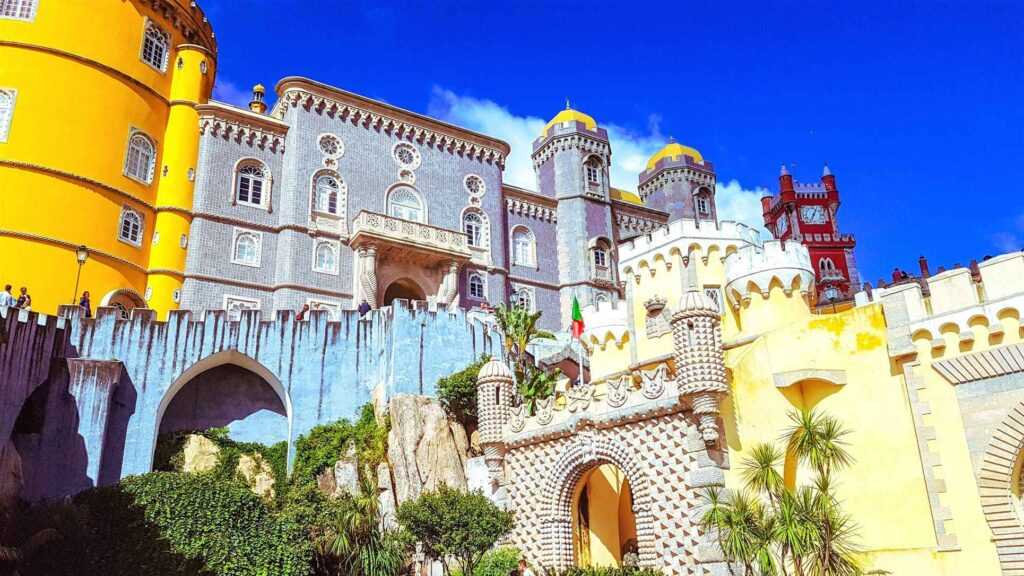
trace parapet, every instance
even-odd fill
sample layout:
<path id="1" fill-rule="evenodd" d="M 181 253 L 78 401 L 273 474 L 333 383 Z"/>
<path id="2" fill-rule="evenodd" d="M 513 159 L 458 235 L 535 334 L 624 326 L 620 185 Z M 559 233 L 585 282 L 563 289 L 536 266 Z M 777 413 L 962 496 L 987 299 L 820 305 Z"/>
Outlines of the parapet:
<path id="1" fill-rule="evenodd" d="M 815 276 L 808 249 L 800 243 L 773 240 L 765 242 L 762 246 L 748 246 L 727 257 L 725 261 L 726 294 L 734 306 L 749 298 L 751 291 L 759 291 L 763 297 L 767 298 L 773 283 L 779 283 L 788 296 L 795 289 L 805 296 L 813 289 Z"/>
<path id="2" fill-rule="evenodd" d="M 629 330 L 627 310 L 627 303 L 623 301 L 606 301 L 584 307 L 582 311 L 585 329 L 581 337 L 582 341 L 587 347 L 592 349 L 596 346 L 604 347 L 609 340 L 613 340 L 617 345 L 621 345 Z"/>
<path id="3" fill-rule="evenodd" d="M 724 259 L 727 255 L 749 246 L 758 246 L 762 243 L 758 230 L 742 223 L 730 221 L 714 222 L 703 221 L 699 224 L 693 219 L 679 219 L 646 235 L 637 237 L 618 246 L 620 271 L 623 277 L 632 274 L 636 275 L 643 268 L 652 266 L 656 260 L 662 259 L 669 263 L 674 252 L 688 259 L 693 251 L 699 251 L 706 264 L 709 252 L 718 250 L 719 257 Z"/>

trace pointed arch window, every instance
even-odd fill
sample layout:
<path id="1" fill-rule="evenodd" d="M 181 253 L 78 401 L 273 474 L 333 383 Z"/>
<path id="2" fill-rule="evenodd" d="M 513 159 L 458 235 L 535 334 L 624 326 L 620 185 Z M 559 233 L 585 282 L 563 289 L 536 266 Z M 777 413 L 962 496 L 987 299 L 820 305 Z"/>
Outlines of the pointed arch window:
<path id="1" fill-rule="evenodd" d="M 402 186 L 391 191 L 388 198 L 388 215 L 406 220 L 417 222 L 425 222 L 425 213 L 422 201 L 418 193 L 413 188 Z"/>
<path id="2" fill-rule="evenodd" d="M 14 90 L 6 89 L 0 89 L 0 143 L 6 142 L 8 137 L 10 127 L 13 116 L 16 93 Z"/>
<path id="3" fill-rule="evenodd" d="M 260 207 L 264 206 L 269 175 L 263 164 L 258 161 L 253 160 L 240 163 L 237 170 L 235 189 L 235 201 L 239 204 Z"/>
<path id="4" fill-rule="evenodd" d="M 316 242 L 314 250 L 314 256 L 313 269 L 317 272 L 332 274 L 337 274 L 339 261 L 338 257 L 339 247 L 337 243 L 327 240 L 320 240 Z"/>
<path id="5" fill-rule="evenodd" d="M 119 240 L 137 246 L 141 246 L 143 233 L 143 218 L 138 212 L 125 206 L 122 210 L 119 223 L 118 236 Z"/>
<path id="6" fill-rule="evenodd" d="M 704 218 L 709 218 L 712 216 L 710 192 L 706 189 L 701 189 L 695 196 L 696 211 L 699 217 Z"/>
<path id="7" fill-rule="evenodd" d="M 146 26 L 144 34 L 141 55 L 141 59 L 150 66 L 162 72 L 166 71 L 166 66 L 169 52 L 170 42 L 168 34 L 153 22 L 149 21 Z"/>
<path id="8" fill-rule="evenodd" d="M 235 229 L 234 239 L 232 249 L 232 263 L 254 267 L 260 267 L 261 247 L 261 236 L 257 233 L 245 230 Z"/>
<path id="9" fill-rule="evenodd" d="M 314 188 L 314 207 L 315 211 L 326 214 L 339 215 L 339 198 L 340 186 L 338 181 L 334 176 L 324 174 L 316 178 Z"/>
<path id="10" fill-rule="evenodd" d="M 134 131 L 129 138 L 124 170 L 125 175 L 146 184 L 151 184 L 155 162 L 155 148 L 152 140 L 142 132 Z"/>
<path id="11" fill-rule="evenodd" d="M 523 266 L 536 266 L 536 244 L 534 235 L 529 229 L 523 226 L 517 226 L 512 233 L 512 256 L 513 264 Z"/>
<path id="12" fill-rule="evenodd" d="M 37 4 L 37 0 L 0 0 L 0 19 L 10 19 L 30 21 L 34 18 Z"/>

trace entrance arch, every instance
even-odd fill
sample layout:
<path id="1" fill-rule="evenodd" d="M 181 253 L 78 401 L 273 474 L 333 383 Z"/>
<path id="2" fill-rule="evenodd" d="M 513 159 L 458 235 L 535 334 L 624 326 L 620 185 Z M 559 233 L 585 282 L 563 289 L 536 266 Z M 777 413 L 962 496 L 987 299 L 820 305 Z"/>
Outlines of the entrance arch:
<path id="1" fill-rule="evenodd" d="M 409 278 L 401 278 L 391 283 L 385 291 L 382 301 L 382 306 L 388 306 L 396 299 L 404 299 L 412 301 L 422 301 L 427 299 L 422 288 L 413 280 Z"/>
<path id="2" fill-rule="evenodd" d="M 114 290 L 106 294 L 100 302 L 100 307 L 114 307 L 119 310 L 123 318 L 127 319 L 134 308 L 146 308 L 145 301 L 139 293 L 133 289 L 129 288 L 123 288 Z"/>
<path id="3" fill-rule="evenodd" d="M 623 471 L 613 464 L 601 464 L 584 473 L 578 482 L 574 492 L 572 513 L 573 525 L 573 546 L 576 566 L 618 567 L 637 564 L 637 535 L 629 483 Z"/>
<path id="4" fill-rule="evenodd" d="M 271 444 L 281 441 L 288 442 L 288 466 L 290 470 L 292 458 L 292 435 L 293 417 L 291 401 L 286 389 L 273 373 L 254 359 L 235 350 L 226 350 L 207 357 L 190 366 L 165 392 L 156 412 L 154 438 L 150 453 L 154 455 L 159 434 L 186 429 L 202 429 L 236 424 L 233 431 L 233 439 Z"/>
<path id="5" fill-rule="evenodd" d="M 649 483 L 642 468 L 624 447 L 606 439 L 596 438 L 593 430 L 584 430 L 577 434 L 564 449 L 552 469 L 546 488 L 548 501 L 545 510 L 546 534 L 550 535 L 544 551 L 546 565 L 561 571 L 577 564 L 574 546 L 574 514 L 578 509 L 577 502 L 580 495 L 580 486 L 584 477 L 600 471 L 608 465 L 622 472 L 624 482 L 629 488 L 638 563 L 641 567 L 653 566 L 655 557 L 653 534 L 653 521 Z"/>

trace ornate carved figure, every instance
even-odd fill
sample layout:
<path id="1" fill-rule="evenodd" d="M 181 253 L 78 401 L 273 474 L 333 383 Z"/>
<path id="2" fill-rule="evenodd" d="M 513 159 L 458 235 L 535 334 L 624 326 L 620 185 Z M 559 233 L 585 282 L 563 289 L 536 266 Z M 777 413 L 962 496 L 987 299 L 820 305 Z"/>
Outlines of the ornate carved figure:
<path id="1" fill-rule="evenodd" d="M 653 370 L 640 371 L 642 381 L 641 392 L 644 397 L 652 400 L 660 397 L 664 392 L 668 378 L 668 366 L 663 363 Z"/>
<path id="2" fill-rule="evenodd" d="M 572 386 L 566 393 L 567 397 L 567 407 L 570 412 L 582 412 L 588 409 L 593 399 L 594 391 L 592 384 L 588 383 L 583 383 L 585 384 Z"/>
<path id="3" fill-rule="evenodd" d="M 629 398 L 629 394 L 633 386 L 633 377 L 629 374 L 624 374 L 617 378 L 611 379 L 607 382 L 607 402 L 609 406 L 616 407 L 620 407 L 624 405 Z"/>

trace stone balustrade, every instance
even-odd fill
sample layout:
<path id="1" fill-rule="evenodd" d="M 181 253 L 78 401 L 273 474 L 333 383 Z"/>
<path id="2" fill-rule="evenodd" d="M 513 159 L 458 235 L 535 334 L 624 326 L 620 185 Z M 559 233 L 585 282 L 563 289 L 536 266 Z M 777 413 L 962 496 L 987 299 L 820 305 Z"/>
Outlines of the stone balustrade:
<path id="1" fill-rule="evenodd" d="M 352 230 L 353 244 L 361 244 L 368 240 L 381 240 L 424 249 L 467 259 L 471 257 L 467 236 L 461 232 L 363 210 L 355 217 Z"/>

